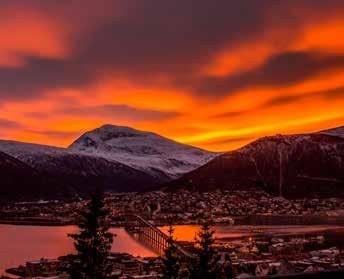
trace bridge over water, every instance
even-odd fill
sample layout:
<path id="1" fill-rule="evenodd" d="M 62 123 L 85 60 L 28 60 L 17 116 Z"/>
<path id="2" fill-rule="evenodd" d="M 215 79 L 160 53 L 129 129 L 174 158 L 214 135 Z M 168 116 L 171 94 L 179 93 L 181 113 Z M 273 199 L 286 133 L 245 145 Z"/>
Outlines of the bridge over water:
<path id="1" fill-rule="evenodd" d="M 169 247 L 169 236 L 168 236 L 158 228 L 140 216 L 132 214 L 133 215 L 124 215 L 120 216 L 124 219 L 124 226 L 126 231 L 134 238 L 158 254 L 163 257 L 165 249 Z M 180 256 L 187 259 L 192 258 L 192 254 L 188 252 L 175 242 L 171 243 L 178 249 L 176 249 Z"/>

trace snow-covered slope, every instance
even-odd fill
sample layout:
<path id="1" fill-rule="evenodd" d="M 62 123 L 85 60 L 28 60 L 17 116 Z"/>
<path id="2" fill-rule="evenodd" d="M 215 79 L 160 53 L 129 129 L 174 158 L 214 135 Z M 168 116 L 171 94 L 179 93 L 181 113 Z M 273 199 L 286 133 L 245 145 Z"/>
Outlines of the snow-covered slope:
<path id="1" fill-rule="evenodd" d="M 69 148 L 70 150 L 79 151 L 89 154 L 100 156 L 109 160 L 114 160 L 151 174 L 157 177 L 169 179 L 178 177 L 203 165 L 219 154 L 207 151 L 191 146 L 179 143 L 163 137 L 154 133 L 136 130 L 132 128 L 112 125 L 105 125 L 101 127 L 86 133 L 74 142 Z"/>
<path id="2" fill-rule="evenodd" d="M 328 135 L 335 136 L 339 137 L 344 138 L 344 126 L 339 127 L 335 128 L 322 131 L 318 132 L 321 134 L 325 134 Z"/>
<path id="3" fill-rule="evenodd" d="M 47 158 L 47 156 L 56 156 L 60 155 L 61 156 L 67 153 L 73 153 L 69 150 L 64 148 L 60 148 L 51 146 L 29 143 L 15 141 L 5 140 L 0 140 L 0 151 L 4 152 L 30 165 L 34 165 L 38 158 Z"/>

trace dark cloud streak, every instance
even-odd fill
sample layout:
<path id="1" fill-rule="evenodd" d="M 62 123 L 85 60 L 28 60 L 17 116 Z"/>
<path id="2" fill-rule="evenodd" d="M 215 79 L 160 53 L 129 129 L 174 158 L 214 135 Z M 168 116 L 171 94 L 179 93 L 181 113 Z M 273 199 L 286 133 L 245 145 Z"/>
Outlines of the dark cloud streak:
<path id="1" fill-rule="evenodd" d="M 120 104 L 104 104 L 106 105 L 76 107 L 72 106 L 66 106 L 60 109 L 49 113 L 49 115 L 61 114 L 66 115 L 73 116 L 73 115 L 77 116 L 97 118 L 111 118 L 115 121 L 128 121 L 128 120 L 137 122 L 151 120 L 165 120 L 177 117 L 179 114 L 178 112 L 153 110 L 149 109 L 137 108 L 131 106 Z M 39 118 L 47 116 L 42 113 L 31 112 L 26 114 L 27 116 L 35 118 Z"/>
<path id="2" fill-rule="evenodd" d="M 322 73 L 340 69 L 344 71 L 344 55 L 326 55 L 314 52 L 298 51 L 300 52 L 287 52 L 273 56 L 267 60 L 264 64 L 252 70 L 243 73 L 217 78 L 213 77 L 195 81 L 194 92 L 205 95 L 218 97 L 234 93 L 244 89 L 265 88 L 269 88 L 289 86 L 316 76 Z"/>
<path id="3" fill-rule="evenodd" d="M 41 96 L 45 90 L 59 89 L 64 88 L 82 87 L 93 79 L 93 76 L 95 78 L 87 68 L 83 65 L 62 59 L 51 59 L 28 56 L 24 57 L 27 65 L 19 68 L 14 68 L 0 67 L 0 96 L 1 100 L 7 99 L 28 99 Z"/>
<path id="4" fill-rule="evenodd" d="M 310 100 L 313 98 L 330 98 L 328 99 L 344 98 L 344 87 L 336 87 L 338 88 L 315 91 L 307 92 L 300 92 L 297 94 L 293 95 L 285 93 L 280 96 L 273 97 L 261 105 L 255 107 L 251 109 L 238 111 L 230 111 L 223 113 L 214 115 L 214 118 L 227 118 L 229 119 L 242 116 L 246 114 L 248 115 L 254 112 L 259 111 L 273 107 L 283 106 L 284 105 L 288 105 L 299 102 L 303 100 Z"/>
<path id="5" fill-rule="evenodd" d="M 23 126 L 19 123 L 11 120 L 0 118 L 0 128 L 2 129 L 6 128 L 4 129 L 13 128 L 19 128 Z"/>

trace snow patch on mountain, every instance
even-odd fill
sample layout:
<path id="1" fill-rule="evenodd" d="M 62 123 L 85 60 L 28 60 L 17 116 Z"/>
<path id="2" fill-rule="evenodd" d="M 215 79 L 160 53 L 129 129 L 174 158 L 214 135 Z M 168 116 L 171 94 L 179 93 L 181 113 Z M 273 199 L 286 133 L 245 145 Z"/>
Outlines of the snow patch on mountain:
<path id="1" fill-rule="evenodd" d="M 60 156 L 63 156 L 67 154 L 71 154 L 76 153 L 65 148 L 54 147 L 52 146 L 21 142 L 16 141 L 4 140 L 0 140 L 0 151 L 6 153 L 19 160 L 34 166 L 38 158 L 41 160 L 45 158 Z"/>
<path id="2" fill-rule="evenodd" d="M 69 148 L 71 150 L 99 156 L 110 160 L 114 160 L 157 176 L 166 176 L 170 178 L 175 178 L 180 176 L 203 165 L 218 155 L 218 153 L 206 151 L 199 148 L 176 142 L 151 132 L 141 131 L 128 127 L 109 125 L 105 125 L 101 127 L 86 133 L 74 142 Z"/>
<path id="3" fill-rule="evenodd" d="M 335 128 L 322 131 L 318 132 L 321 134 L 325 134 L 328 135 L 335 136 L 339 137 L 344 138 L 344 126 L 339 127 Z"/>
<path id="4" fill-rule="evenodd" d="M 11 155 L 15 157 L 25 156 L 31 154 L 57 154 L 67 152 L 71 152 L 71 151 L 65 148 L 53 147 L 54 146 L 43 145 L 31 143 L 22 142 L 7 140 L 0 140 L 0 150 Z"/>

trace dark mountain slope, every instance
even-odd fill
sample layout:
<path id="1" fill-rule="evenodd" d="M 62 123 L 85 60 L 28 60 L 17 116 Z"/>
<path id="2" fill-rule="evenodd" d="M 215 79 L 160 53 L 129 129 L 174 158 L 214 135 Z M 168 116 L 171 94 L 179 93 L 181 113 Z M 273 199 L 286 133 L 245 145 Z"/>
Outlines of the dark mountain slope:
<path id="1" fill-rule="evenodd" d="M 0 151 L 0 200 L 15 199 L 37 198 L 50 197 L 58 197 L 56 193 L 58 185 L 52 181 L 47 177 L 41 174 L 37 171 L 24 163 Z M 59 191 L 64 196 L 68 196 L 70 193 Z"/>
<path id="2" fill-rule="evenodd" d="M 332 135 L 328 131 L 325 133 L 264 137 L 240 149 L 226 153 L 214 159 L 207 164 L 175 181 L 167 185 L 170 190 L 182 187 L 190 188 L 195 190 L 206 191 L 220 188 L 224 189 L 246 189 L 252 187 L 260 187 L 272 194 L 290 198 L 311 197 L 329 197 L 344 196 L 344 139 L 338 136 Z"/>
<path id="3" fill-rule="evenodd" d="M 108 191 L 140 191 L 152 186 L 156 185 L 160 182 L 151 176 L 123 164 L 96 157 L 79 154 L 65 153 L 52 156 L 42 157 L 36 157 L 33 164 L 37 168 L 51 178 L 56 180 L 60 184 L 66 187 L 74 189 L 78 193 L 82 195 L 91 192 L 97 185 Z"/>

